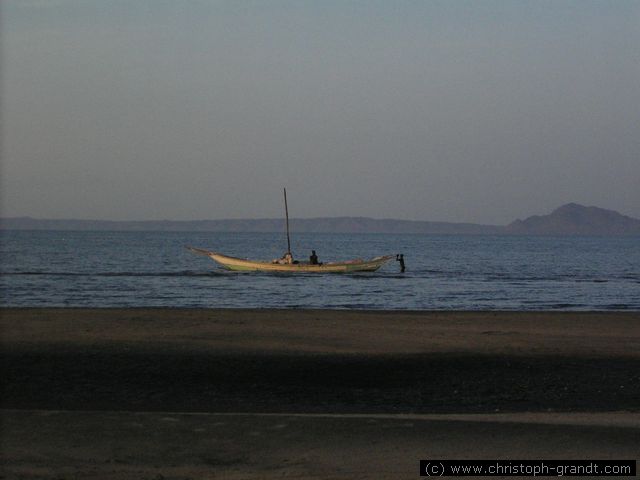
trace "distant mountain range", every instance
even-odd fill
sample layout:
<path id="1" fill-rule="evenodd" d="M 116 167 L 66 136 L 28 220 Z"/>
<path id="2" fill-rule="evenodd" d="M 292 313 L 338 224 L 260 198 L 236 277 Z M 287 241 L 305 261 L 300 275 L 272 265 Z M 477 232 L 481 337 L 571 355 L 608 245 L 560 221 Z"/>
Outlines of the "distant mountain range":
<path id="1" fill-rule="evenodd" d="M 290 225 L 292 230 L 298 232 L 333 233 L 399 233 L 422 234 L 455 234 L 536 235 L 640 235 L 640 220 L 610 210 L 571 203 L 558 208 L 547 215 L 529 217 L 523 220 L 519 219 L 505 226 L 459 223 L 378 219 L 363 217 L 341 217 L 298 219 L 292 219 Z M 232 232 L 278 232 L 284 229 L 284 219 L 243 219 L 180 221 L 114 221 L 59 219 L 55 220 L 37 219 L 29 217 L 16 217 L 12 218 L 0 218 L 0 229 L 25 230 L 74 230 L 121 231 L 209 231 Z"/>

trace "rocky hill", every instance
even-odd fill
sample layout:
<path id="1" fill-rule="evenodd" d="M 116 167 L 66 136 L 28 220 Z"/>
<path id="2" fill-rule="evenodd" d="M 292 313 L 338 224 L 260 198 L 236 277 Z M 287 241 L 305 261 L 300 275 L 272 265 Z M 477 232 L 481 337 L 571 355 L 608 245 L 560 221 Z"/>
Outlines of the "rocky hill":
<path id="1" fill-rule="evenodd" d="M 569 203 L 558 208 L 549 214 L 541 216 L 537 215 L 529 217 L 524 220 L 518 219 L 505 227 L 505 233 L 514 234 L 541 235 L 640 235 L 640 220 L 621 214 L 615 211 L 592 206 L 585 206 L 574 203 Z"/>

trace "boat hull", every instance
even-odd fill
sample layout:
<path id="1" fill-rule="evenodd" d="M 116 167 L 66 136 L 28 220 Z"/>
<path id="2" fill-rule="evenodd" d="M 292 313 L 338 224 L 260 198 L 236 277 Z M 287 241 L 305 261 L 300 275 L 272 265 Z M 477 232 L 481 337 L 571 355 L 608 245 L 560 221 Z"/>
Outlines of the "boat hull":
<path id="1" fill-rule="evenodd" d="M 314 265 L 306 263 L 288 264 L 282 264 L 249 260 L 228 256 L 215 252 L 189 247 L 192 252 L 209 257 L 226 269 L 233 271 L 251 271 L 274 272 L 301 273 L 338 273 L 361 272 L 370 272 L 378 270 L 380 267 L 393 258 L 393 256 L 382 256 L 367 260 L 357 260 L 342 262 L 329 263 Z"/>

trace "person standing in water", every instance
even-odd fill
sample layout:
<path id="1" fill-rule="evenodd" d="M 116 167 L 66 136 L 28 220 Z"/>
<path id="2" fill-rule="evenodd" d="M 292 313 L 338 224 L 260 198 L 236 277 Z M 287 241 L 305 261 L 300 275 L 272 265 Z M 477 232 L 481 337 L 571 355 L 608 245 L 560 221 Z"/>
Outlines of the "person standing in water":
<path id="1" fill-rule="evenodd" d="M 402 274 L 403 272 L 404 274 L 405 270 L 404 255 L 402 254 L 397 254 L 396 257 L 396 262 L 397 260 L 400 264 L 400 268 Z"/>

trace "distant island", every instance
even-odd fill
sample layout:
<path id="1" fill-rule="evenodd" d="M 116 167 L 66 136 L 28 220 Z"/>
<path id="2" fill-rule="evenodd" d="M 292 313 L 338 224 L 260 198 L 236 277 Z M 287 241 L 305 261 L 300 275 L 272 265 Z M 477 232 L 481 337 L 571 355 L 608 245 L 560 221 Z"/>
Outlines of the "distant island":
<path id="1" fill-rule="evenodd" d="M 524 220 L 516 220 L 505 227 L 505 233 L 512 234 L 547 235 L 640 235 L 640 220 L 613 211 L 592 206 L 588 207 L 574 203 L 569 203 L 558 208 L 548 215 L 528 217 Z"/>
<path id="2" fill-rule="evenodd" d="M 297 232 L 326 233 L 396 233 L 400 234 L 527 235 L 640 235 L 640 220 L 609 210 L 596 207 L 569 203 L 558 208 L 547 215 L 537 215 L 502 226 L 467 223 L 460 223 L 379 219 L 363 217 L 329 217 L 298 219 L 291 219 L 291 229 Z M 207 231 L 230 232 L 280 232 L 284 227 L 283 219 L 241 219 L 178 221 L 115 221 L 60 219 L 36 219 L 29 217 L 16 217 L 12 218 L 0 218 L 0 230 L 83 230 L 106 231 Z"/>

